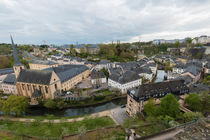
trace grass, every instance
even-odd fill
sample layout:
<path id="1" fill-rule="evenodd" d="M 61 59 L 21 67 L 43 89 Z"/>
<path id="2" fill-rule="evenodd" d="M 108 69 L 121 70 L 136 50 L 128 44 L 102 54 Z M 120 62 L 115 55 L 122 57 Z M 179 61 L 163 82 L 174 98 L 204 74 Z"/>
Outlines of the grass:
<path id="1" fill-rule="evenodd" d="M 58 139 L 62 137 L 62 135 L 76 134 L 79 133 L 79 134 L 88 130 L 92 130 L 94 129 L 106 127 L 111 126 L 115 126 L 115 124 L 113 120 L 109 117 L 99 117 L 97 118 L 87 118 L 81 121 L 66 123 L 60 123 L 56 124 L 50 123 L 42 123 L 38 120 L 34 122 L 25 122 L 27 123 L 20 122 L 4 121 L 0 121 L 0 130 L 9 131 L 9 132 L 13 132 L 17 135 L 23 135 L 34 136 L 40 138 L 54 138 Z"/>
<path id="2" fill-rule="evenodd" d="M 64 140 L 79 140 L 77 139 L 86 140 L 100 140 L 98 139 L 103 140 L 124 140 L 126 135 L 125 131 L 120 127 L 119 126 L 117 127 L 112 127 L 99 129 L 92 131 L 90 131 L 82 135 L 73 135 L 64 137 Z"/>

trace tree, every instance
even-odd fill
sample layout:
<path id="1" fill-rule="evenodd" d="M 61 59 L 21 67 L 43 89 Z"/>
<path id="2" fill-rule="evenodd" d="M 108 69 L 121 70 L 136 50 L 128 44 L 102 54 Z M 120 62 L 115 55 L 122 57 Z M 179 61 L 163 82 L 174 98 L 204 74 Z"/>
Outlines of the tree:
<path id="1" fill-rule="evenodd" d="M 74 48 L 74 45 L 72 43 L 70 46 L 70 53 L 72 53 Z"/>
<path id="2" fill-rule="evenodd" d="M 10 57 L 4 56 L 0 56 L 0 62 L 1 66 L 0 64 L 0 69 L 12 67 L 12 61 Z"/>
<path id="3" fill-rule="evenodd" d="M 6 115 L 11 115 L 9 114 L 13 113 L 17 116 L 19 116 L 23 115 L 23 113 L 27 111 L 29 105 L 28 103 L 28 99 L 27 101 L 26 97 L 22 96 L 10 95 L 7 100 L 1 100 L 0 103 L 1 104 L 0 108 L 2 112 Z"/>
<path id="4" fill-rule="evenodd" d="M 89 54 L 89 45 L 86 44 L 85 47 L 86 53 Z"/>
<path id="5" fill-rule="evenodd" d="M 202 114 L 199 112 L 186 112 L 185 114 L 184 112 L 183 118 L 184 116 L 184 120 L 188 122 L 188 121 L 192 121 L 196 119 L 198 119 L 202 117 Z"/>
<path id="6" fill-rule="evenodd" d="M 178 40 L 177 42 L 174 43 L 174 47 L 176 48 L 180 48 L 180 44 Z"/>
<path id="7" fill-rule="evenodd" d="M 62 109 L 66 107 L 67 107 L 67 103 L 63 100 L 62 100 L 58 102 L 57 102 L 56 106 L 58 109 Z"/>
<path id="8" fill-rule="evenodd" d="M 44 108 L 45 107 L 49 109 L 55 109 L 56 107 L 56 102 L 55 101 L 51 99 L 47 99 L 44 104 Z"/>
<path id="9" fill-rule="evenodd" d="M 158 111 L 159 115 L 166 116 L 166 115 L 171 117 L 176 118 L 178 117 L 180 113 L 179 108 L 179 104 L 175 97 L 173 96 L 175 95 L 169 94 L 168 94 L 162 98 L 160 104 L 160 108 L 159 106 Z"/>
<path id="10" fill-rule="evenodd" d="M 150 98 L 148 102 L 145 104 L 144 108 L 144 112 L 149 116 L 156 116 L 156 109 L 155 105 L 154 100 L 153 98 Z"/>
<path id="11" fill-rule="evenodd" d="M 185 98 L 185 104 L 189 106 L 189 108 L 195 111 L 201 111 L 201 109 L 202 105 L 198 94 L 192 93 L 193 94 L 189 94 L 189 96 Z"/>
<path id="12" fill-rule="evenodd" d="M 76 56 L 76 51 L 73 44 L 71 44 L 70 47 L 70 53 L 72 56 Z"/>
<path id="13" fill-rule="evenodd" d="M 107 78 L 109 78 L 109 73 L 107 69 L 103 68 L 102 71 L 106 77 Z"/>
<path id="14" fill-rule="evenodd" d="M 208 94 L 208 90 L 207 92 L 202 92 L 200 95 L 201 104 L 202 108 L 201 106 L 202 110 L 202 111 L 204 114 L 210 112 L 210 95 Z"/>

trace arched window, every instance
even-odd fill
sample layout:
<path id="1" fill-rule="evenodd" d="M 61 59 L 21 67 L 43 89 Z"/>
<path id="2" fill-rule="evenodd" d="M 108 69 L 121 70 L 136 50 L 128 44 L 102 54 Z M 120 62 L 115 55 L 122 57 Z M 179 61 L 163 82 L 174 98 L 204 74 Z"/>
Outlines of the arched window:
<path id="1" fill-rule="evenodd" d="M 49 87 L 45 86 L 45 92 L 48 93 L 48 88 Z"/>
<path id="2" fill-rule="evenodd" d="M 55 88 L 57 91 L 57 84 L 55 84 Z"/>

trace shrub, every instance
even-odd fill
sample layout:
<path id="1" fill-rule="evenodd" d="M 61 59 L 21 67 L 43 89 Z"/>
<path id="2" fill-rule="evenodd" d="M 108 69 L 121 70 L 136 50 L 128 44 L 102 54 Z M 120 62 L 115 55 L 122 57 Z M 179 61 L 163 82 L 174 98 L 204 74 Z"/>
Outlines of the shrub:
<path id="1" fill-rule="evenodd" d="M 200 111 L 202 106 L 201 103 L 201 102 L 200 98 L 198 94 L 192 93 L 193 94 L 189 94 L 189 96 L 185 98 L 185 104 L 189 106 L 189 108 L 195 111 Z"/>

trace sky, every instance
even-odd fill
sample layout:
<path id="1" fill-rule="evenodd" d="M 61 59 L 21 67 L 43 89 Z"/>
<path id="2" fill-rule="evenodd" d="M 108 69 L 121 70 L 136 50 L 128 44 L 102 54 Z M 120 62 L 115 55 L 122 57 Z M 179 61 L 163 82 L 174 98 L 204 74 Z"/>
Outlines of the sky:
<path id="1" fill-rule="evenodd" d="M 5 42 L 10 42 L 10 33 L 13 37 L 16 44 L 43 44 L 45 40 L 47 44 L 56 44 L 95 43 L 105 43 L 113 41 L 120 40 L 123 42 L 148 41 L 155 39 L 181 39 L 187 37 L 194 37 L 202 35 L 210 35 L 210 0 L 0 0 L 0 43 Z"/>

